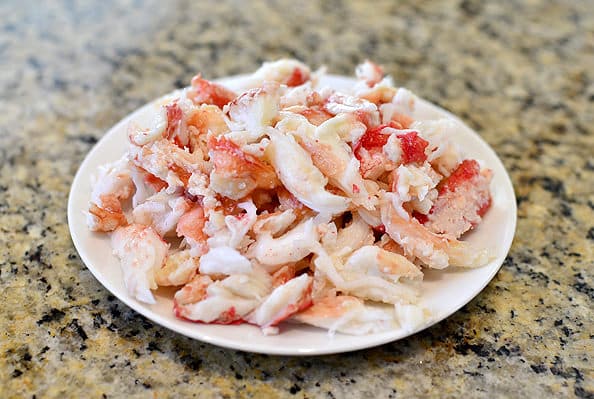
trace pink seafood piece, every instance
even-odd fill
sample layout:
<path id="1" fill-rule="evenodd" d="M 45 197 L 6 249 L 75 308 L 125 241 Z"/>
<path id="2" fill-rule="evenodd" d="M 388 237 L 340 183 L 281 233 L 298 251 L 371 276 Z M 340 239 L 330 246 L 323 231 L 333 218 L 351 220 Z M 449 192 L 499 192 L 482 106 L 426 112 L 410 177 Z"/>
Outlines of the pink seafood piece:
<path id="1" fill-rule="evenodd" d="M 200 74 L 191 79 L 191 88 L 186 95 L 196 104 L 213 104 L 220 108 L 227 104 L 235 99 L 236 94 L 222 85 L 203 79 Z"/>
<path id="2" fill-rule="evenodd" d="M 189 237 L 198 242 L 206 241 L 208 237 L 203 231 L 206 221 L 203 208 L 200 206 L 196 206 L 181 216 L 177 224 L 176 233 L 181 237 Z"/>
<path id="3" fill-rule="evenodd" d="M 310 74 L 308 70 L 298 67 L 294 67 L 293 71 L 286 81 L 284 82 L 287 86 L 292 87 L 299 86 L 306 82 L 310 79 Z"/>
<path id="4" fill-rule="evenodd" d="M 196 320 L 191 314 L 190 306 L 204 300 L 208 297 L 207 288 L 214 283 L 210 277 L 202 275 L 197 275 L 187 284 L 183 287 L 175 294 L 173 304 L 174 315 L 179 318 L 193 322 L 203 322 L 200 320 Z M 240 324 L 245 321 L 238 315 L 234 306 L 230 306 L 224 311 L 218 314 L 215 320 L 205 322 L 209 324 Z"/>
<path id="5" fill-rule="evenodd" d="M 312 305 L 312 300 L 311 295 L 313 279 L 306 274 L 302 274 L 301 276 L 294 278 L 275 288 L 262 304 L 256 308 L 252 314 L 248 315 L 247 320 L 251 323 L 255 324 L 265 329 L 269 327 L 274 327 L 284 320 L 301 311 L 306 309 Z"/>
<path id="6" fill-rule="evenodd" d="M 464 160 L 454 171 L 451 175 L 438 184 L 438 196 L 424 224 L 430 230 L 436 233 L 446 233 L 457 238 L 478 224 L 491 205 L 491 197 L 489 188 L 492 172 L 487 169 L 481 170 L 477 160 Z"/>
<path id="7" fill-rule="evenodd" d="M 278 185 L 278 179 L 275 171 L 273 167 L 262 160 L 250 154 L 243 152 L 239 146 L 230 140 L 224 137 L 220 137 L 217 139 L 211 139 L 208 143 L 209 153 L 214 165 L 213 176 L 211 176 L 211 185 L 215 178 L 226 181 L 225 187 L 221 187 L 220 193 L 232 199 L 238 199 L 248 194 L 256 188 L 272 189 Z"/>

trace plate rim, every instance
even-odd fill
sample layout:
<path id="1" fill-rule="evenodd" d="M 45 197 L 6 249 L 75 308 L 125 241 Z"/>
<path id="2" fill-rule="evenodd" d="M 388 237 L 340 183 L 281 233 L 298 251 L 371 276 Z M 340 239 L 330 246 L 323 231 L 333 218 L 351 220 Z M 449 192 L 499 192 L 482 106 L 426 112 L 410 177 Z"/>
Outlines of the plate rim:
<path id="1" fill-rule="evenodd" d="M 450 317 L 478 296 L 493 279 L 499 271 L 508 255 L 514 240 L 517 226 L 517 203 L 513 184 L 505 165 L 491 146 L 484 140 L 480 134 L 465 123 L 457 116 L 445 109 L 424 99 L 417 97 L 422 104 L 432 110 L 447 116 L 468 129 L 499 165 L 501 170 L 505 172 L 503 179 L 511 195 L 508 202 L 513 206 L 505 212 L 512 215 L 511 225 L 505 232 L 509 239 L 500 249 L 504 249 L 502 260 L 473 291 L 469 298 L 465 298 L 446 312 L 438 317 L 430 317 L 414 329 L 399 336 L 394 332 L 402 330 L 393 330 L 370 335 L 352 336 L 354 343 L 346 348 L 334 348 L 330 346 L 323 348 L 284 349 L 276 346 L 255 345 L 222 337 L 203 333 L 190 334 L 180 330 L 160 314 L 132 298 L 124 291 L 123 293 L 113 287 L 110 281 L 102 275 L 96 267 L 90 266 L 92 263 L 84 249 L 81 237 L 73 233 L 77 229 L 74 225 L 75 213 L 82 210 L 75 206 L 75 188 L 80 186 L 82 179 L 91 177 L 83 173 L 96 154 L 111 135 L 123 128 L 148 108 L 169 97 L 174 96 L 184 89 L 178 89 L 150 101 L 126 115 L 106 131 L 80 163 L 71 184 L 68 197 L 67 212 L 68 226 L 71 239 L 80 258 L 85 266 L 103 287 L 127 306 L 138 313 L 155 323 L 174 332 L 199 341 L 230 349 L 262 354 L 300 356 L 324 355 L 350 352 L 378 346 L 403 339 L 420 332 Z M 214 80 L 222 83 L 239 80 L 250 75 L 240 74 Z M 329 80 L 345 80 L 355 81 L 353 77 L 333 74 L 327 74 L 323 77 Z M 372 341 L 358 338 L 371 336 L 377 337 Z M 319 328 L 321 334 L 327 334 L 325 330 Z M 233 326 L 220 326 L 222 327 L 233 328 Z"/>

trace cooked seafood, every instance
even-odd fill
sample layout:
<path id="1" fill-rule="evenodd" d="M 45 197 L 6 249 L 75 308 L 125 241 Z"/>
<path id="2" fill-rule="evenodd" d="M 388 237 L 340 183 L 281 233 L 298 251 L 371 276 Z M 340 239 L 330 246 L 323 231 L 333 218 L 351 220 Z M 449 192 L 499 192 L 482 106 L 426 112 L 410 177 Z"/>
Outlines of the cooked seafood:
<path id="1" fill-rule="evenodd" d="M 479 225 L 491 205 L 490 181 L 493 173 L 476 160 L 467 158 L 452 140 L 457 127 L 454 119 L 416 120 L 416 96 L 408 90 L 395 87 L 379 65 L 367 61 L 356 68 L 357 82 L 346 92 L 318 85 L 322 71 L 312 72 L 309 67 L 294 59 L 266 63 L 235 91 L 197 75 L 188 87 L 159 107 L 150 126 L 128 128 L 128 152 L 118 161 L 101 167 L 93 184 L 87 219 L 90 230 L 110 234 L 114 254 L 120 259 L 124 282 L 130 295 L 146 304 L 156 303 L 152 291 L 161 286 L 174 286 L 173 311 L 177 317 L 193 322 L 228 324 L 250 323 L 259 326 L 264 334 L 277 334 L 287 320 L 327 329 L 329 333 L 366 334 L 398 328 L 411 332 L 428 318 L 428 310 L 419 305 L 424 268 L 477 267 L 489 262 L 489 252 L 463 241 L 463 234 Z"/>

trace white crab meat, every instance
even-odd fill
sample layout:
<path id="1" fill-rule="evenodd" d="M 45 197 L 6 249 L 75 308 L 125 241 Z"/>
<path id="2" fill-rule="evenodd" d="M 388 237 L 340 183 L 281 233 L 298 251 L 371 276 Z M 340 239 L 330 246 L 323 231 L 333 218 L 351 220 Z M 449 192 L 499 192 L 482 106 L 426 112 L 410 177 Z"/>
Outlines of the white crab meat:
<path id="1" fill-rule="evenodd" d="M 373 232 L 371 228 L 361 217 L 358 213 L 353 213 L 353 218 L 351 222 L 343 228 L 337 230 L 336 236 L 334 240 L 327 240 L 323 241 L 324 247 L 334 256 L 344 257 L 364 246 L 371 245 L 373 244 L 375 240 Z"/>
<path id="2" fill-rule="evenodd" d="M 282 120 L 277 125 L 277 129 L 295 134 L 299 139 L 302 146 L 310 155 L 315 166 L 328 178 L 330 183 L 338 187 L 350 197 L 356 205 L 360 205 L 368 209 L 372 209 L 377 201 L 367 191 L 364 182 L 359 170 L 360 165 L 358 160 L 353 155 L 351 149 L 342 138 L 354 136 L 351 131 L 364 132 L 365 126 L 348 114 L 341 114 L 326 121 L 317 127 L 310 124 L 304 117 L 293 115 Z"/>
<path id="3" fill-rule="evenodd" d="M 314 210 L 321 213 L 336 214 L 340 213 L 347 209 L 350 199 L 333 194 L 325 190 L 327 180 L 321 172 L 314 165 L 310 156 L 296 141 L 292 135 L 285 135 L 271 128 L 268 132 L 271 140 L 266 152 L 269 160 L 274 167 L 286 189 L 305 205 Z"/>
<path id="4" fill-rule="evenodd" d="M 398 281 L 401 275 L 393 275 L 387 279 L 388 273 L 382 275 L 378 272 L 374 274 L 373 263 L 370 270 L 356 270 L 356 267 L 343 265 L 341 261 L 338 257 L 331 256 L 323 249 L 318 249 L 313 261 L 315 266 L 334 286 L 339 291 L 353 295 L 361 298 L 388 303 L 413 303 L 417 300 L 419 293 L 417 285 L 418 283 L 409 279 L 405 282 Z M 389 270 L 397 267 L 390 265 L 385 269 Z M 370 260 L 377 265 L 377 261 Z"/>
<path id="5" fill-rule="evenodd" d="M 187 186 L 190 177 L 194 173 L 206 173 L 210 171 L 210 167 L 203 161 L 202 157 L 181 148 L 165 139 L 161 139 L 142 147 L 131 146 L 130 151 L 132 162 L 167 183 L 167 192 L 174 192 L 177 188 Z"/>
<path id="6" fill-rule="evenodd" d="M 355 73 L 358 80 L 364 81 L 370 88 L 381 81 L 384 75 L 383 69 L 378 65 L 366 59 L 365 62 L 356 66 Z"/>
<path id="7" fill-rule="evenodd" d="M 408 255 L 414 256 L 431 268 L 442 269 L 448 266 L 469 267 L 478 267 L 487 263 L 493 257 L 488 249 L 479 249 L 466 242 L 459 241 L 450 236 L 433 233 L 415 219 L 411 217 L 404 218 L 400 213 L 396 211 L 391 203 L 387 203 L 382 206 L 382 218 L 386 231 L 393 240 L 401 246 Z"/>
<path id="8" fill-rule="evenodd" d="M 153 195 L 158 191 L 151 185 L 146 183 L 149 178 L 149 174 L 143 170 L 137 167 L 133 166 L 130 168 L 131 176 L 135 189 L 134 195 L 132 197 L 132 207 L 135 208 L 140 204 Z"/>
<path id="9" fill-rule="evenodd" d="M 164 190 L 148 198 L 147 200 L 135 207 L 132 214 L 135 223 L 151 226 L 163 237 L 174 232 L 180 217 L 190 209 L 191 205 L 183 196 L 167 194 Z"/>
<path id="10" fill-rule="evenodd" d="M 153 305 L 155 301 L 150 289 L 157 289 L 157 284 L 155 280 L 155 275 L 164 263 L 169 245 L 163 241 L 153 228 L 137 224 L 133 224 L 126 227 L 120 227 L 111 235 L 111 244 L 113 249 L 113 253 L 120 259 L 124 282 L 129 294 L 139 300 Z"/>
<path id="11" fill-rule="evenodd" d="M 201 173 L 193 173 L 189 178 L 187 191 L 192 195 L 202 198 L 202 202 L 206 210 L 207 209 L 213 209 L 220 205 L 219 201 L 216 197 L 216 193 L 209 184 L 209 176 Z"/>
<path id="12" fill-rule="evenodd" d="M 312 278 L 305 274 L 292 279 L 274 289 L 270 295 L 247 317 L 247 321 L 257 325 L 265 329 L 272 326 L 276 326 L 277 324 L 309 306 L 311 303 L 311 292 Z"/>
<path id="13" fill-rule="evenodd" d="M 177 317 L 181 317 L 189 320 L 207 323 L 216 323 L 227 324 L 242 321 L 244 317 L 254 310 L 272 290 L 272 280 L 268 274 L 262 271 L 255 271 L 254 273 L 229 276 L 223 280 L 213 281 L 207 276 L 198 276 L 174 295 L 174 310 Z"/>
<path id="14" fill-rule="evenodd" d="M 403 88 L 398 88 L 398 89 L 391 102 L 394 106 L 393 111 L 397 113 L 406 115 L 413 118 L 415 117 L 416 103 L 418 101 L 417 96 L 413 94 L 410 90 Z M 389 119 L 386 115 L 387 120 L 391 120 L 393 116 L 389 115 Z"/>
<path id="15" fill-rule="evenodd" d="M 264 214 L 258 215 L 257 220 L 253 226 L 253 230 L 256 235 L 269 234 L 273 237 L 286 231 L 289 227 L 297 218 L 294 211 L 291 209 L 287 209 L 287 210 L 270 214 Z"/>
<path id="16" fill-rule="evenodd" d="M 167 114 L 165 107 L 160 107 L 155 116 L 150 128 L 141 128 L 131 123 L 128 128 L 128 137 L 130 142 L 138 146 L 142 146 L 162 138 L 168 125 Z"/>
<path id="17" fill-rule="evenodd" d="M 292 87 L 301 85 L 310 79 L 311 73 L 310 68 L 306 65 L 294 59 L 282 59 L 272 62 L 265 62 L 258 70 L 245 80 L 243 87 L 246 88 L 260 87 L 266 82 L 275 82 Z"/>
<path id="18" fill-rule="evenodd" d="M 127 224 L 127 220 L 123 212 L 121 202 L 131 197 L 135 189 L 132 178 L 130 166 L 127 158 L 124 157 L 113 163 L 105 165 L 99 167 L 98 174 L 94 180 L 89 211 L 87 214 L 87 223 L 90 229 L 94 231 L 112 231 L 119 226 Z"/>
<path id="19" fill-rule="evenodd" d="M 274 119 L 278 114 L 279 110 L 279 106 L 280 92 L 278 84 L 271 82 L 266 82 L 262 87 L 248 90 L 226 106 L 224 110 L 229 115 L 231 131 L 244 131 L 241 137 L 234 136 L 236 140 L 240 139 L 243 144 L 252 143 L 258 141 L 265 133 L 266 127 L 271 126 Z"/>
<path id="20" fill-rule="evenodd" d="M 250 252 L 260 264 L 264 266 L 268 272 L 274 272 L 286 263 L 296 262 L 302 259 L 308 255 L 318 246 L 319 234 L 316 224 L 313 217 L 304 221 L 278 238 L 273 238 L 271 233 L 266 231 L 257 237 L 256 241 L 250 248 Z"/>
<path id="21" fill-rule="evenodd" d="M 247 201 L 239 204 L 238 207 L 243 209 L 247 212 L 237 215 L 226 215 L 220 210 L 211 209 L 207 211 L 207 219 L 203 231 L 208 236 L 207 243 L 210 248 L 225 246 L 233 248 L 242 249 L 246 248 L 253 241 L 247 234 L 257 220 L 256 209 L 252 201 Z"/>
<path id="22" fill-rule="evenodd" d="M 223 274 L 227 275 L 240 274 L 250 274 L 253 270 L 250 260 L 233 248 L 224 246 L 218 247 L 212 248 L 200 258 L 200 266 L 199 270 L 201 274 Z"/>
<path id="23" fill-rule="evenodd" d="M 417 201 L 412 205 L 423 214 L 427 214 L 437 196 L 437 191 L 435 187 L 442 177 L 434 171 L 429 163 L 426 162 L 420 167 L 411 164 L 407 165 L 400 165 L 396 170 L 394 193 L 389 195 L 397 211 L 404 217 L 408 217 L 407 212 L 402 208 L 402 204 L 413 200 Z"/>
<path id="24" fill-rule="evenodd" d="M 303 106 L 308 103 L 308 101 L 314 93 L 311 82 L 307 82 L 299 86 L 288 88 L 285 92 L 280 99 L 280 105 L 281 109 L 296 106 Z"/>
<path id="25" fill-rule="evenodd" d="M 192 256 L 189 250 L 179 250 L 168 254 L 162 267 L 155 272 L 155 280 L 158 286 L 180 286 L 189 282 L 195 275 L 199 267 L 199 258 Z"/>
<path id="26" fill-rule="evenodd" d="M 330 114 L 335 115 L 343 113 L 352 113 L 359 112 L 367 114 L 372 114 L 376 113 L 379 119 L 379 115 L 377 106 L 371 102 L 357 97 L 339 93 L 333 93 L 328 99 L 324 107 Z"/>
<path id="27" fill-rule="evenodd" d="M 441 175 L 448 176 L 455 168 L 462 161 L 460 151 L 452 140 L 458 133 L 459 128 L 456 122 L 450 119 L 443 118 L 435 120 L 415 121 L 410 128 L 418 132 L 421 137 L 428 142 L 425 152 L 427 155 L 427 161 L 431 163 Z"/>
<path id="28" fill-rule="evenodd" d="M 91 201 L 101 207 L 103 204 L 103 199 L 107 196 L 111 196 L 121 200 L 129 198 L 134 193 L 134 187 L 131 176 L 130 166 L 126 157 L 124 157 L 113 163 L 100 166 L 96 177 L 92 183 L 93 187 L 91 195 Z"/>
<path id="29" fill-rule="evenodd" d="M 403 256 L 387 251 L 376 246 L 364 246 L 353 253 L 339 270 L 339 273 L 345 282 L 339 287 L 348 293 L 358 297 L 392 304 L 402 302 L 408 303 L 414 301 L 418 295 L 416 287 L 410 284 L 404 284 L 399 280 L 404 279 L 409 283 L 413 280 L 421 281 L 423 275 L 420 270 Z"/>
<path id="30" fill-rule="evenodd" d="M 403 256 L 383 249 L 373 245 L 366 245 L 353 252 L 348 259 L 341 270 L 341 273 L 347 281 L 356 279 L 359 275 L 380 277 L 390 281 L 397 282 L 402 278 L 414 280 L 420 280 L 424 276 L 420 269 Z"/>
<path id="31" fill-rule="evenodd" d="M 372 306 L 366 305 L 359 299 L 352 296 L 343 295 L 339 296 L 330 296 L 322 299 L 309 308 L 294 315 L 292 319 L 299 322 L 322 328 L 327 329 L 329 335 L 333 335 L 337 332 L 354 335 L 362 335 L 381 332 L 391 330 L 398 326 L 396 322 L 393 309 L 387 306 Z"/>
<path id="32" fill-rule="evenodd" d="M 237 216 L 231 215 L 225 216 L 225 223 L 230 233 L 229 242 L 227 243 L 230 247 L 237 248 L 245 246 L 244 240 L 249 239 L 246 235 L 256 221 L 257 217 L 256 213 L 257 209 L 251 200 L 245 202 L 239 203 L 238 207 L 243 209 L 247 212 Z"/>

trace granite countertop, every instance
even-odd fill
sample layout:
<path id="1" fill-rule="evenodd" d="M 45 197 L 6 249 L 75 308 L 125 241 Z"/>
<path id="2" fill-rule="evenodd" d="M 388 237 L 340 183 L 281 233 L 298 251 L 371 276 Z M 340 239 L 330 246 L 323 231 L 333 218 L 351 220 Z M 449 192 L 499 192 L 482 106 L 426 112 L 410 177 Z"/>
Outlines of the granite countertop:
<path id="1" fill-rule="evenodd" d="M 593 345 L 594 149 L 594 9 L 589 1 L 388 1 L 262 2 L 208 2 L 142 0 L 125 2 L 47 2 L 5 1 L 0 3 L 0 392 L 0 397 L 282 397 L 483 397 L 594 397 Z M 180 336 L 150 322 L 117 300 L 95 280 L 76 254 L 67 228 L 66 205 L 70 185 L 80 162 L 111 125 L 145 102 L 186 84 L 198 70 L 207 78 L 252 71 L 264 60 L 294 56 L 314 66 L 326 64 L 332 72 L 349 74 L 364 57 L 383 64 L 396 82 L 449 109 L 475 128 L 498 153 L 511 175 L 518 199 L 518 227 L 510 254 L 496 277 L 479 296 L 450 318 L 410 338 L 368 350 L 333 356 L 293 358 L 248 354 L 212 346 Z"/>

